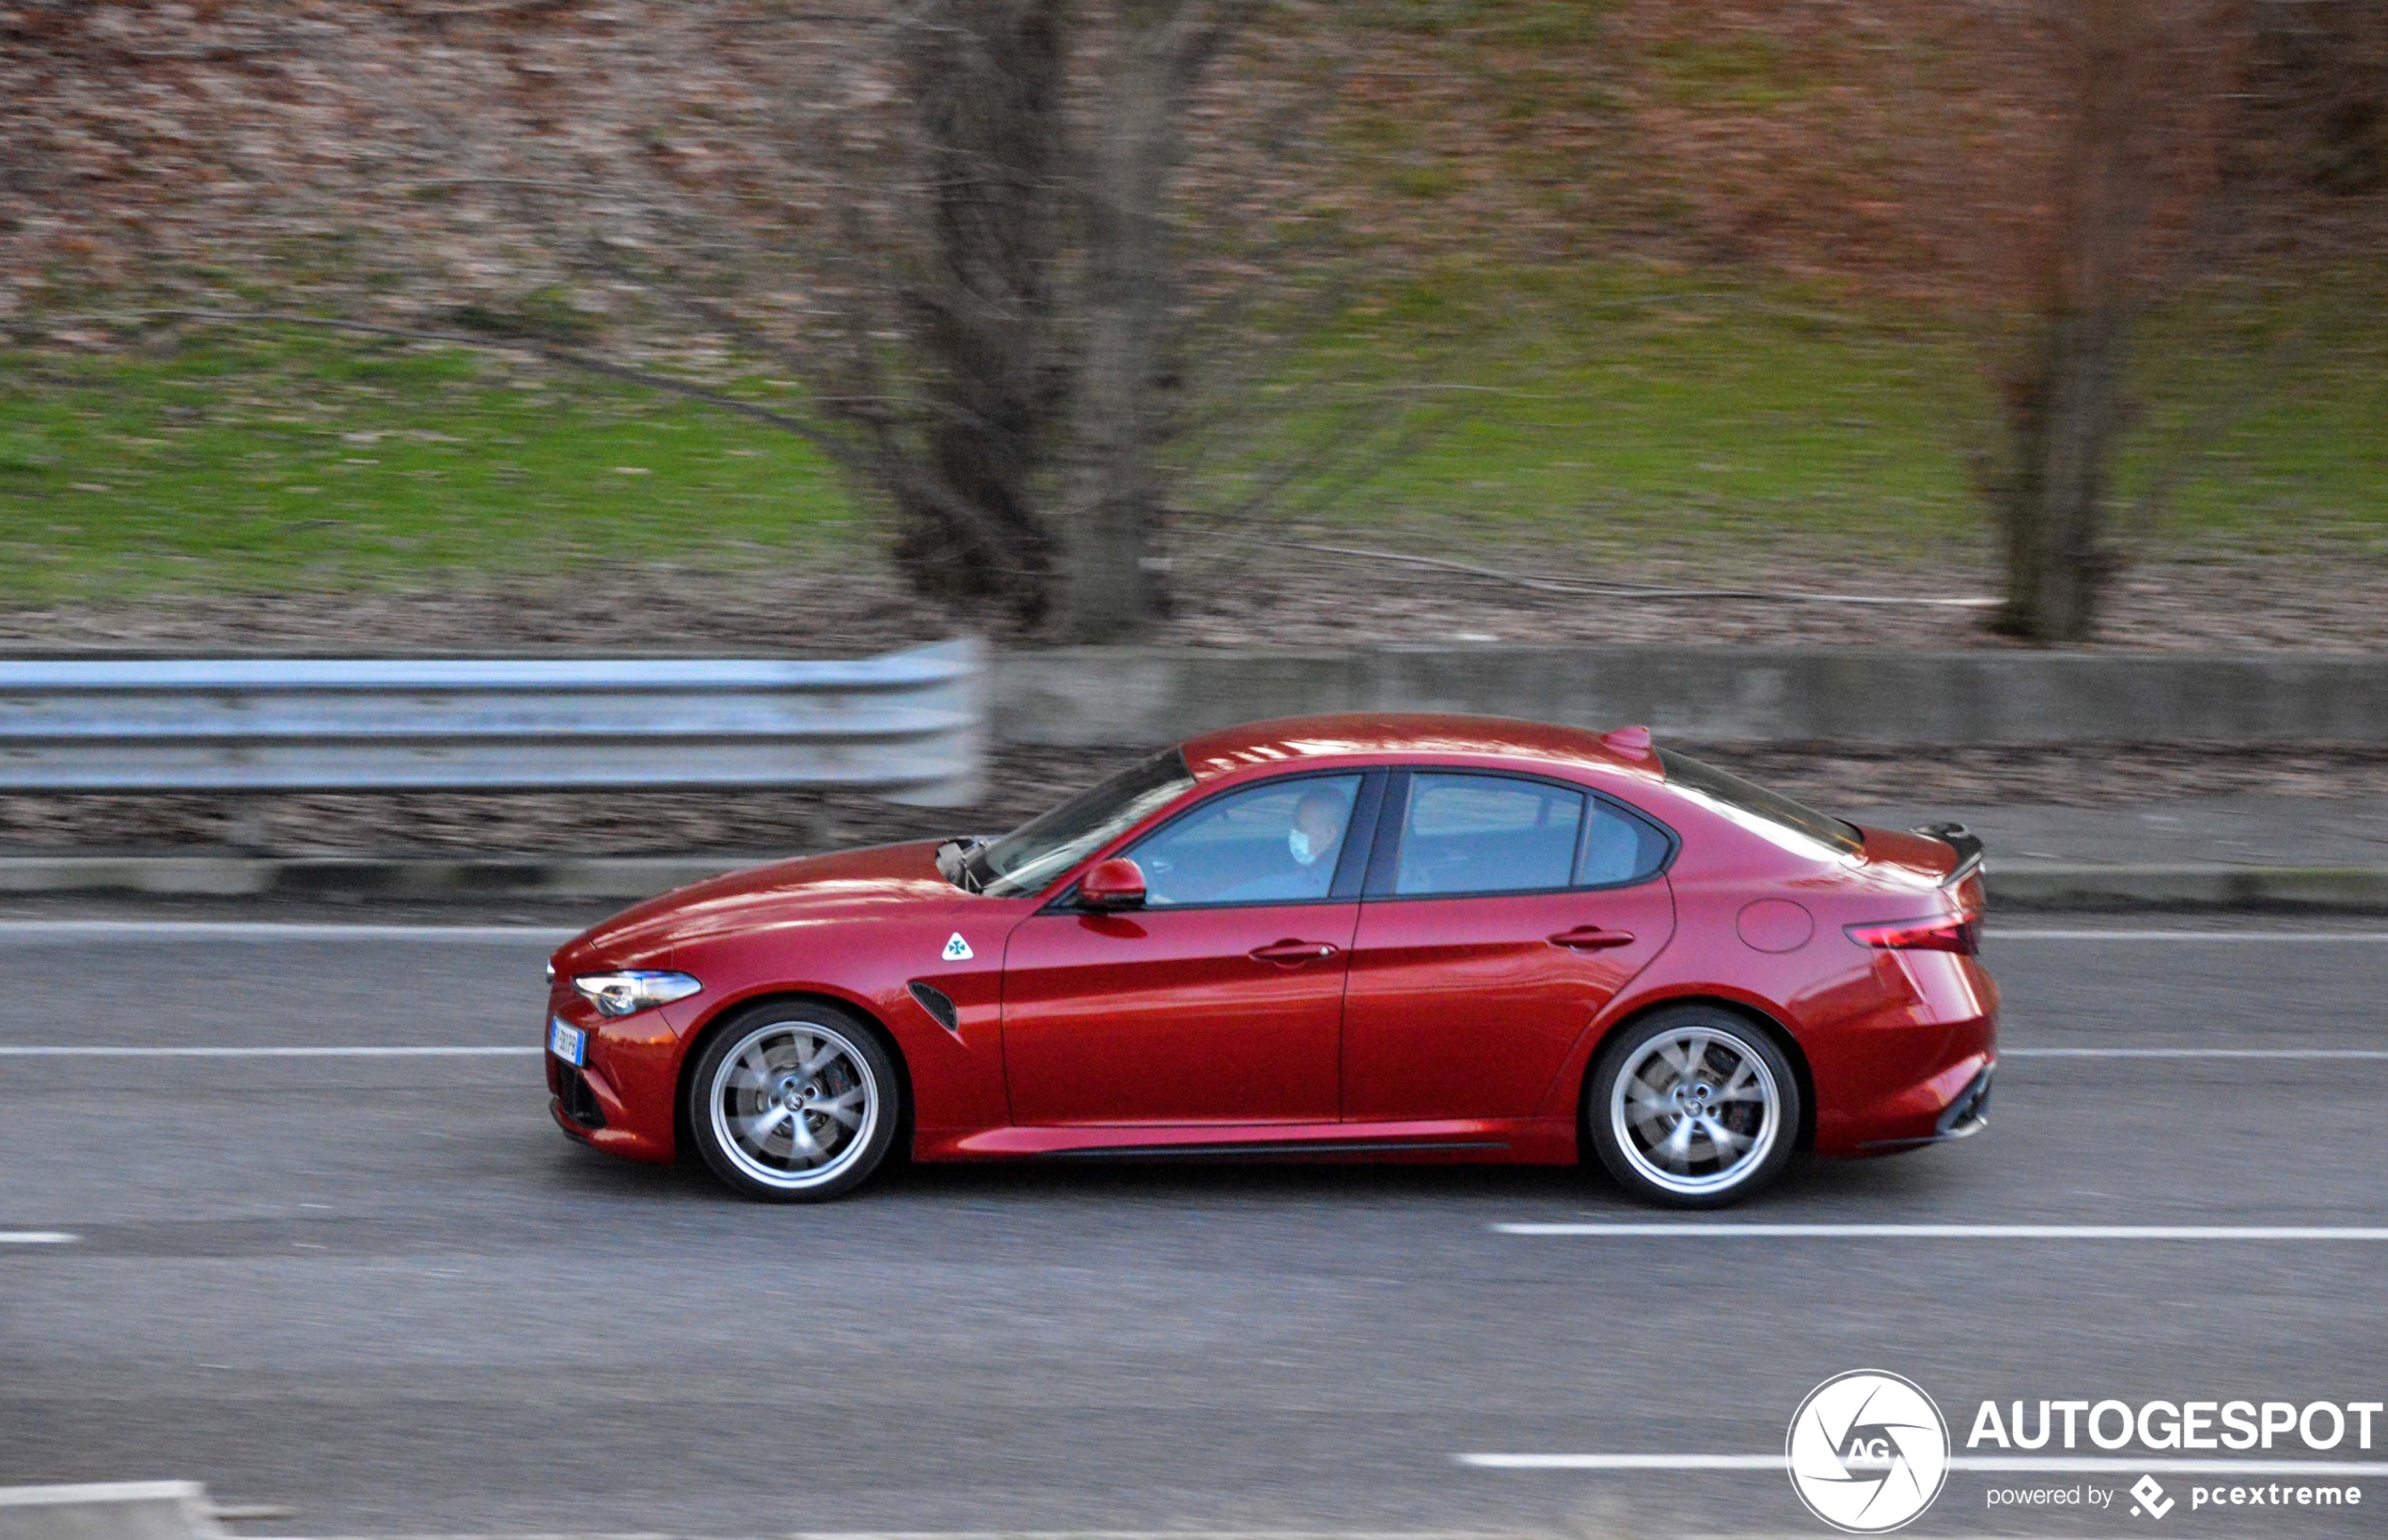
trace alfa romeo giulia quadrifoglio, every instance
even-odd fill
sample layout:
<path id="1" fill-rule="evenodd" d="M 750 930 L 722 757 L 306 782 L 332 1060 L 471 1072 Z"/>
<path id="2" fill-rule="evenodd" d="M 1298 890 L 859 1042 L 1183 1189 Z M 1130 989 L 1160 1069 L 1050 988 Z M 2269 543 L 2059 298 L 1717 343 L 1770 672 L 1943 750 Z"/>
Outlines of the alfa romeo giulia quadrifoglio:
<path id="1" fill-rule="evenodd" d="M 1140 1156 L 1599 1164 L 1628 1191 L 1660 1205 L 1715 1207 L 1758 1192 L 1799 1153 L 1863 1157 L 1963 1138 L 1983 1127 L 1995 1061 L 1996 987 L 1975 958 L 1983 900 L 1980 842 L 1953 824 L 1903 832 L 1845 824 L 1623 729 L 1605 733 L 1501 719 L 1373 713 L 1276 720 L 1205 734 L 1147 758 L 1003 836 L 903 843 L 787 861 L 705 881 L 645 903 L 568 942 L 552 956 L 546 1065 L 555 1121 L 595 1149 L 656 1163 L 693 1154 L 734 1189 L 762 1200 L 820 1201 L 851 1192 L 895 1156 L 923 1162 Z"/>

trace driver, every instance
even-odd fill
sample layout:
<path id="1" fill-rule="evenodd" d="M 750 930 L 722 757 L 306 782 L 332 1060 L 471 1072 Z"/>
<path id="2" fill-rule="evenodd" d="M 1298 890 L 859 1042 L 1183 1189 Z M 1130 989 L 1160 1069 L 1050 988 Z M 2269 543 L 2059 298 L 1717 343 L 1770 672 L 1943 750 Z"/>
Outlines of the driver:
<path id="1" fill-rule="evenodd" d="M 1305 794 L 1296 805 L 1288 837 L 1289 851 L 1297 865 L 1307 870 L 1322 862 L 1331 863 L 1338 849 L 1344 826 L 1345 809 L 1343 799 L 1325 791 L 1313 791 Z"/>

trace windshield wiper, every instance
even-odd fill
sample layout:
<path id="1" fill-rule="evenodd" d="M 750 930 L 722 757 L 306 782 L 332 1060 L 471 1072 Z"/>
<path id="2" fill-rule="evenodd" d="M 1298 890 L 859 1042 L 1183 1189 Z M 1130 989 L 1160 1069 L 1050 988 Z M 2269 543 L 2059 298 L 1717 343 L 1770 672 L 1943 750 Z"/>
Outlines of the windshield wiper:
<path id="1" fill-rule="evenodd" d="M 966 891 L 975 893 L 983 892 L 983 882 L 973 870 L 970 863 L 971 857 L 987 845 L 987 840 L 981 836 L 963 836 L 951 839 L 939 845 L 935 854 L 935 863 L 941 875 Z"/>

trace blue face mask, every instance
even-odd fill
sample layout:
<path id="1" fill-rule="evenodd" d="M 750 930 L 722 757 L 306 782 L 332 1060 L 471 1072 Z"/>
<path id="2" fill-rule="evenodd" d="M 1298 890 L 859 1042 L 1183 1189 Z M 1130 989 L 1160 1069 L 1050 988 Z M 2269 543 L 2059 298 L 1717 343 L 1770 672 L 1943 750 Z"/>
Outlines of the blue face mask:
<path id="1" fill-rule="evenodd" d="M 1297 827 L 1289 832 L 1288 840 L 1289 849 L 1296 862 L 1306 867 L 1313 862 L 1317 854 L 1307 832 Z"/>

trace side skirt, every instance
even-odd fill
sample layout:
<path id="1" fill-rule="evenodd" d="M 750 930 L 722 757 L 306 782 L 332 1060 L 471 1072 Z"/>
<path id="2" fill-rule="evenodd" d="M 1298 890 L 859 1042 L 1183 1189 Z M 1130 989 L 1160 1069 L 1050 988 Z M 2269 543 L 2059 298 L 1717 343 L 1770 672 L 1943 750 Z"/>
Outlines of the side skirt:
<path id="1" fill-rule="evenodd" d="M 1043 1151 L 1041 1158 L 1056 1159 L 1168 1158 L 1202 1159 L 1239 1158 L 1251 1159 L 1290 1158 L 1306 1159 L 1335 1156 L 1412 1153 L 1425 1155 L 1465 1151 L 1504 1151 L 1511 1148 L 1506 1140 L 1352 1140 L 1256 1141 L 1101 1146 Z"/>
<path id="2" fill-rule="evenodd" d="M 1358 1159 L 1565 1165 L 1578 1160 L 1572 1122 L 1540 1117 L 1351 1123 L 1327 1121 L 1260 1124 L 1074 1124 L 923 1130 L 916 1140 L 915 1158 L 925 1161 L 1019 1158 L 1233 1160 L 1323 1160 Z"/>

